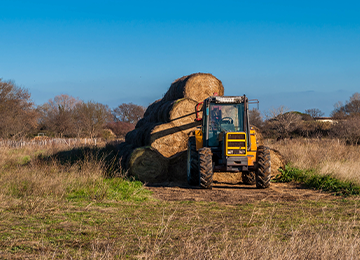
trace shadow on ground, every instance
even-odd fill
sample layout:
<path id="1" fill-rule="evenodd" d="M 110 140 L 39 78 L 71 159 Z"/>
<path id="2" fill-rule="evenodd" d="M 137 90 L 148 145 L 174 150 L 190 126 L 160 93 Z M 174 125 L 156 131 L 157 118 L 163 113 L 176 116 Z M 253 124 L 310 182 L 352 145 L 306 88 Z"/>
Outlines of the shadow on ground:
<path id="1" fill-rule="evenodd" d="M 89 162 L 101 164 L 105 169 L 107 177 L 113 177 L 117 175 L 122 172 L 118 157 L 118 153 L 115 145 L 111 144 L 107 144 L 106 146 L 102 147 L 96 146 L 92 146 L 76 147 L 72 149 L 68 150 L 60 151 L 53 154 L 47 156 L 41 155 L 37 158 L 40 162 L 49 163 L 47 162 L 55 161 L 65 166 L 82 165 L 85 161 Z"/>

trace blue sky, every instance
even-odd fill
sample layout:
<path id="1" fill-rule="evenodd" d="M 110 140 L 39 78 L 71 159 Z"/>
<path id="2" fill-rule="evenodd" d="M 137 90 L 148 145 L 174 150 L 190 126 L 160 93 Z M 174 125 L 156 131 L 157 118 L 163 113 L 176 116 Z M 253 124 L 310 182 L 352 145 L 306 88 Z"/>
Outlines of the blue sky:
<path id="1" fill-rule="evenodd" d="M 286 106 L 291 110 L 303 111 L 309 108 L 319 108 L 328 115 L 337 101 L 346 101 L 354 92 L 360 92 L 360 2 L 356 1 L 111 1 L 66 1 L 38 1 L 0 0 L 0 79 L 14 80 L 16 84 L 29 89 L 35 104 L 41 104 L 59 94 L 68 94 L 87 101 L 92 100 L 106 104 L 113 108 L 124 102 L 131 102 L 146 106 L 163 95 L 174 79 L 195 72 L 210 72 L 224 83 L 226 95 L 246 95 L 260 100 L 260 111 L 265 111 L 272 107 Z"/>

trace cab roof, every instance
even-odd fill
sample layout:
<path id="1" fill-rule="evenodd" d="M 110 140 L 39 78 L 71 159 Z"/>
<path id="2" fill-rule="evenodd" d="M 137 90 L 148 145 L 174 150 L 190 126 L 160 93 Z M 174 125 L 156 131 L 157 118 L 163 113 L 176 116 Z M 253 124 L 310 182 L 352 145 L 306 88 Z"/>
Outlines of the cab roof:
<path id="1" fill-rule="evenodd" d="M 248 99 L 245 95 L 243 96 L 212 96 L 207 99 L 210 103 L 214 103 L 221 104 L 221 103 L 225 104 L 229 104 L 244 103 L 244 100 L 248 101 Z"/>

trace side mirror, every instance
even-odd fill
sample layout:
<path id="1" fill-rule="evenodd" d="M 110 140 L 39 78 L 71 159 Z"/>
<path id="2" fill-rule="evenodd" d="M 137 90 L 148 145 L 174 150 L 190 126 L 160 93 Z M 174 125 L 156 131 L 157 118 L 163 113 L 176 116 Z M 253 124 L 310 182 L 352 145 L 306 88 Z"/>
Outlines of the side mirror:
<path id="1" fill-rule="evenodd" d="M 201 102 L 197 104 L 196 107 L 196 117 L 195 121 L 202 121 L 202 117 L 201 119 L 199 113 L 200 112 L 200 108 L 199 110 L 200 105 L 201 105 L 205 102 Z"/>

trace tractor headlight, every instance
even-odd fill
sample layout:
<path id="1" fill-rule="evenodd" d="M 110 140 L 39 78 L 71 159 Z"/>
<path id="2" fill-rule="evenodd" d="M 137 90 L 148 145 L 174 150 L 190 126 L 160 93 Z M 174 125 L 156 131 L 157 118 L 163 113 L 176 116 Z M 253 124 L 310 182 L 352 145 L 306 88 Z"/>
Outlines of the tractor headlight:
<path id="1" fill-rule="evenodd" d="M 244 154 L 247 152 L 243 149 L 228 149 L 227 154 Z"/>

